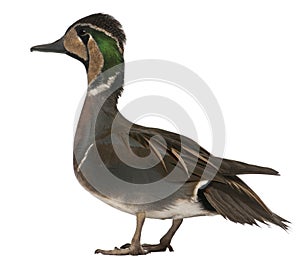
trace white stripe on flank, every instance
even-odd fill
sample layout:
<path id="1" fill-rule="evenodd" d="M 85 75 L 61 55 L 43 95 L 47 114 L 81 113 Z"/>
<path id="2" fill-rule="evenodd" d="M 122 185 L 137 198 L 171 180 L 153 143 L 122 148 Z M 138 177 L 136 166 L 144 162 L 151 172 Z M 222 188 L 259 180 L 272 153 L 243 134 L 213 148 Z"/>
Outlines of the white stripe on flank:
<path id="1" fill-rule="evenodd" d="M 86 159 L 89 151 L 92 147 L 94 144 L 93 142 L 88 148 L 84 155 L 84 156 L 81 161 L 77 168 L 77 171 L 78 173 L 82 165 Z"/>
<path id="2" fill-rule="evenodd" d="M 200 180 L 195 187 L 193 193 L 193 197 L 191 198 L 195 201 L 198 201 L 198 196 L 197 194 L 199 189 L 201 189 L 205 187 L 210 181 L 211 180 Z"/>

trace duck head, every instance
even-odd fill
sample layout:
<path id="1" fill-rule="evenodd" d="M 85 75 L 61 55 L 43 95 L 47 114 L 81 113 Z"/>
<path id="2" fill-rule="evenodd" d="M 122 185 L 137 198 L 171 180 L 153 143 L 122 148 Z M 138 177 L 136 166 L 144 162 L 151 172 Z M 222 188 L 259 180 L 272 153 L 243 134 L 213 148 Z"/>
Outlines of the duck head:
<path id="1" fill-rule="evenodd" d="M 98 13 L 83 18 L 72 24 L 67 30 L 64 36 L 55 42 L 48 44 L 38 45 L 31 48 L 31 51 L 62 53 L 66 54 L 78 60 L 83 63 L 87 72 L 89 86 L 103 72 L 111 68 L 124 62 L 123 55 L 125 42 L 126 38 L 120 23 L 111 16 L 110 15 Z"/>

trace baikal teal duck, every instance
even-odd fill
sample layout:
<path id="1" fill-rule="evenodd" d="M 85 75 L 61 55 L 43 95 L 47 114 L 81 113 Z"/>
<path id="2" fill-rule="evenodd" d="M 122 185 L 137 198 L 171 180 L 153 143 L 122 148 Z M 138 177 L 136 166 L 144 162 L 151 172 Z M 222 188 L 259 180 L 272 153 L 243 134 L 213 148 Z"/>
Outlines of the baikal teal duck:
<path id="1" fill-rule="evenodd" d="M 173 251 L 171 240 L 186 217 L 221 215 L 228 220 L 237 223 L 255 225 L 262 223 L 272 223 L 286 230 L 288 221 L 282 218 L 270 210 L 253 190 L 243 182 L 239 176 L 243 174 L 256 174 L 279 175 L 277 171 L 270 168 L 252 165 L 237 161 L 215 157 L 192 140 L 182 135 L 155 128 L 149 128 L 135 124 L 126 119 L 118 110 L 117 103 L 123 89 L 124 77 L 124 60 L 123 56 L 125 40 L 125 35 L 119 22 L 109 15 L 99 13 L 82 18 L 70 26 L 63 37 L 53 43 L 31 47 L 31 51 L 50 52 L 67 54 L 83 63 L 87 71 L 88 86 L 85 99 L 78 122 L 74 142 L 74 172 L 81 185 L 93 195 L 108 204 L 122 211 L 135 215 L 137 221 L 136 228 L 131 242 L 112 250 L 98 249 L 94 252 L 109 255 L 141 255 L 149 253 L 169 250 Z M 140 240 L 143 225 L 146 218 L 165 219 L 172 219 L 172 226 L 161 238 L 159 244 L 141 244 Z M 145 160 L 138 166 L 131 164 L 141 158 Z M 205 170 L 210 175 L 204 175 Z"/>

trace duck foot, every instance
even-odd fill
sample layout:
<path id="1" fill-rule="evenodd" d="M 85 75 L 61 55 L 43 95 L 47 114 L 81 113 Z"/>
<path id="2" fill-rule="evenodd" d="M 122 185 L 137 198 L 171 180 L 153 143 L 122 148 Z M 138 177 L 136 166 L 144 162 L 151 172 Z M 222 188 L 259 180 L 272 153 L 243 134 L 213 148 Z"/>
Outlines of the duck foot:
<path id="1" fill-rule="evenodd" d="M 170 243 L 165 243 L 161 242 L 160 244 L 143 244 L 142 247 L 147 253 L 156 252 L 163 252 L 167 250 L 167 249 L 171 252 L 173 252 L 174 251 L 172 245 L 171 247 Z M 128 243 L 124 245 L 119 249 L 125 249 L 130 248 L 130 244 Z"/>
<path id="2" fill-rule="evenodd" d="M 106 255 L 144 255 L 153 252 L 163 252 L 167 250 L 167 249 L 171 252 L 173 252 L 173 249 L 171 245 L 171 241 L 175 233 L 182 223 L 182 219 L 173 220 L 172 226 L 164 236 L 160 239 L 160 243 L 151 245 L 152 244 L 145 244 L 141 245 L 140 242 L 141 232 L 142 228 L 145 218 L 145 213 L 142 212 L 137 214 L 137 225 L 135 233 L 132 239 L 131 244 L 126 244 L 120 247 L 121 248 L 116 248 L 112 250 L 106 250 L 98 249 L 95 251 L 95 255 L 100 253 Z"/>
<path id="3" fill-rule="evenodd" d="M 140 255 L 144 255 L 148 253 L 149 252 L 142 247 L 143 246 L 138 245 L 134 246 L 129 244 L 125 244 L 129 246 L 127 247 L 123 247 L 119 248 L 115 247 L 115 249 L 111 250 L 105 250 L 99 249 L 95 250 L 95 254 L 99 254 L 100 253 L 104 255 L 135 255 L 133 256 Z"/>

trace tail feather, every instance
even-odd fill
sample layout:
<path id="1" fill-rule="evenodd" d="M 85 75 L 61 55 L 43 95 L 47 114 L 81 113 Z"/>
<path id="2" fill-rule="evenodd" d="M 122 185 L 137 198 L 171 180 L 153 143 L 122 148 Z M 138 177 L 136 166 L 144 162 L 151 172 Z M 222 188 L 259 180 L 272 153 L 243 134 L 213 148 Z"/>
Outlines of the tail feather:
<path id="1" fill-rule="evenodd" d="M 246 174 L 260 174 L 275 175 L 279 175 L 278 171 L 275 170 L 271 168 L 258 166 L 245 163 L 238 161 L 231 160 L 227 159 L 223 159 L 220 168 L 220 172 L 224 175 L 233 176 L 231 175 Z"/>
<path id="2" fill-rule="evenodd" d="M 289 223 L 288 221 L 282 218 L 271 211 L 267 207 L 260 198 L 256 195 L 254 191 L 249 188 L 242 180 L 237 177 L 230 177 L 227 184 L 213 181 L 204 189 L 203 193 L 207 200 L 216 211 L 224 217 L 236 223 L 255 225 L 258 225 L 256 221 L 266 224 L 268 223 L 272 223 L 286 230 L 289 228 L 285 223 Z"/>

